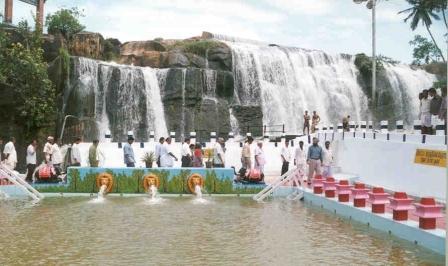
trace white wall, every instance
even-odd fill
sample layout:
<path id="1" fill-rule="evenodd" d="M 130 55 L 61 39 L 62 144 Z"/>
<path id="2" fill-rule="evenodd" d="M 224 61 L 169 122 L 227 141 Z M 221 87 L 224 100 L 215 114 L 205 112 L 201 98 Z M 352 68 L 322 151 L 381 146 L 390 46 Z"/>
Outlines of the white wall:
<path id="1" fill-rule="evenodd" d="M 417 148 L 440 150 L 446 150 L 446 145 L 437 145 L 406 142 L 376 140 L 370 139 L 348 138 L 344 140 L 339 140 L 335 143 L 336 151 L 336 164 L 342 168 L 342 172 L 355 174 L 359 176 L 361 181 L 371 185 L 382 186 L 390 190 L 397 191 L 403 191 L 409 194 L 420 197 L 429 196 L 435 197 L 440 200 L 445 200 L 446 172 L 446 168 L 416 164 L 414 163 L 415 153 Z"/>

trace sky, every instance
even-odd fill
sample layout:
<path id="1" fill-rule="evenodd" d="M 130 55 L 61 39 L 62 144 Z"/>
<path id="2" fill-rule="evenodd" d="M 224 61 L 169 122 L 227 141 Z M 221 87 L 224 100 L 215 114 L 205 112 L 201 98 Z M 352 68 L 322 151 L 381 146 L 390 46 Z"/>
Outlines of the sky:
<path id="1" fill-rule="evenodd" d="M 200 35 L 205 31 L 282 45 L 321 50 L 331 54 L 342 53 L 354 54 L 359 53 L 371 54 L 372 41 L 371 30 L 371 11 L 366 8 L 365 4 L 356 4 L 351 0 L 93 0 L 46 0 L 45 14 L 52 13 L 61 8 L 69 8 L 75 6 L 84 11 L 85 16 L 81 20 L 88 31 L 99 32 L 106 38 L 118 38 L 121 42 L 137 40 L 149 40 L 160 37 L 166 39 L 182 39 Z M 405 15 L 396 13 L 409 7 L 405 0 L 380 0 L 377 9 L 377 53 L 405 63 L 412 63 L 412 48 L 408 43 L 417 34 L 430 38 L 425 28 L 421 26 L 414 32 L 403 21 Z M 16 23 L 23 18 L 32 21 L 32 15 L 35 11 L 33 6 L 14 0 L 13 22 Z M 446 29 L 442 21 L 435 21 L 431 29 L 440 47 L 446 52 L 446 40 L 444 36 Z M 3 10 L 4 0 L 0 0 L 0 4 Z"/>

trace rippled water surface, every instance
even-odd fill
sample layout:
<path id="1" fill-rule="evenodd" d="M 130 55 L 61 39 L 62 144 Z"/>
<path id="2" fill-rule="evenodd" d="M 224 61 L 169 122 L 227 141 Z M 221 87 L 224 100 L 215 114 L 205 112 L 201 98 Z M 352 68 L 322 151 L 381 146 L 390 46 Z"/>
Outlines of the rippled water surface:
<path id="1" fill-rule="evenodd" d="M 0 202 L 0 265 L 70 265 L 75 264 L 98 265 L 358 265 L 432 265 L 443 264 L 444 257 L 410 243 L 368 228 L 363 225 L 340 218 L 323 210 L 308 206 L 302 202 L 293 202 L 285 200 L 276 200 L 265 203 L 257 203 L 248 198 L 221 197 L 207 198 L 207 202 L 198 202 L 190 198 L 167 198 L 157 202 L 149 202 L 146 198 L 138 197 L 131 198 L 109 197 L 103 202 L 93 202 L 88 198 L 47 198 L 35 206 L 26 202 L 10 201 Z"/>

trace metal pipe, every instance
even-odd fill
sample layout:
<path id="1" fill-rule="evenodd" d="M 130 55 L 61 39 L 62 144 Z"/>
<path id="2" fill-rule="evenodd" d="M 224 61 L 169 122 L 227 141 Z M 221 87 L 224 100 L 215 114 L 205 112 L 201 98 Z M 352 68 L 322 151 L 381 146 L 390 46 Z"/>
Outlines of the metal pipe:
<path id="1" fill-rule="evenodd" d="M 74 118 L 79 119 L 79 118 L 73 115 L 66 115 L 64 118 L 63 124 L 62 126 L 60 135 L 59 140 L 62 141 L 63 135 L 65 128 L 65 126 L 67 118 L 71 117 Z"/>
<path id="2" fill-rule="evenodd" d="M 376 0 L 371 0 L 372 10 L 372 100 L 373 104 L 375 104 L 376 84 Z"/>

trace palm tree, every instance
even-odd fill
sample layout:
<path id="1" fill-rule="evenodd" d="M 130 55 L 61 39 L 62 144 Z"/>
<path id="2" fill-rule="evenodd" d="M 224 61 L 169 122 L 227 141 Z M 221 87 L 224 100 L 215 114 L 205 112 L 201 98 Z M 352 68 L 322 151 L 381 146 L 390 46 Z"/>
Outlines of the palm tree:
<path id="1" fill-rule="evenodd" d="M 432 2 L 427 0 L 408 0 L 406 1 L 413 6 L 409 8 L 401 11 L 400 10 L 399 14 L 404 13 L 411 13 L 403 20 L 406 22 L 411 19 L 411 23 L 410 25 L 412 30 L 415 30 L 420 22 L 425 26 L 429 34 L 441 57 L 444 63 L 445 61 L 446 63 L 444 55 L 438 46 L 430 30 L 430 26 L 432 25 L 432 18 L 436 20 L 440 20 L 440 18 L 434 11 L 436 8 Z"/>

